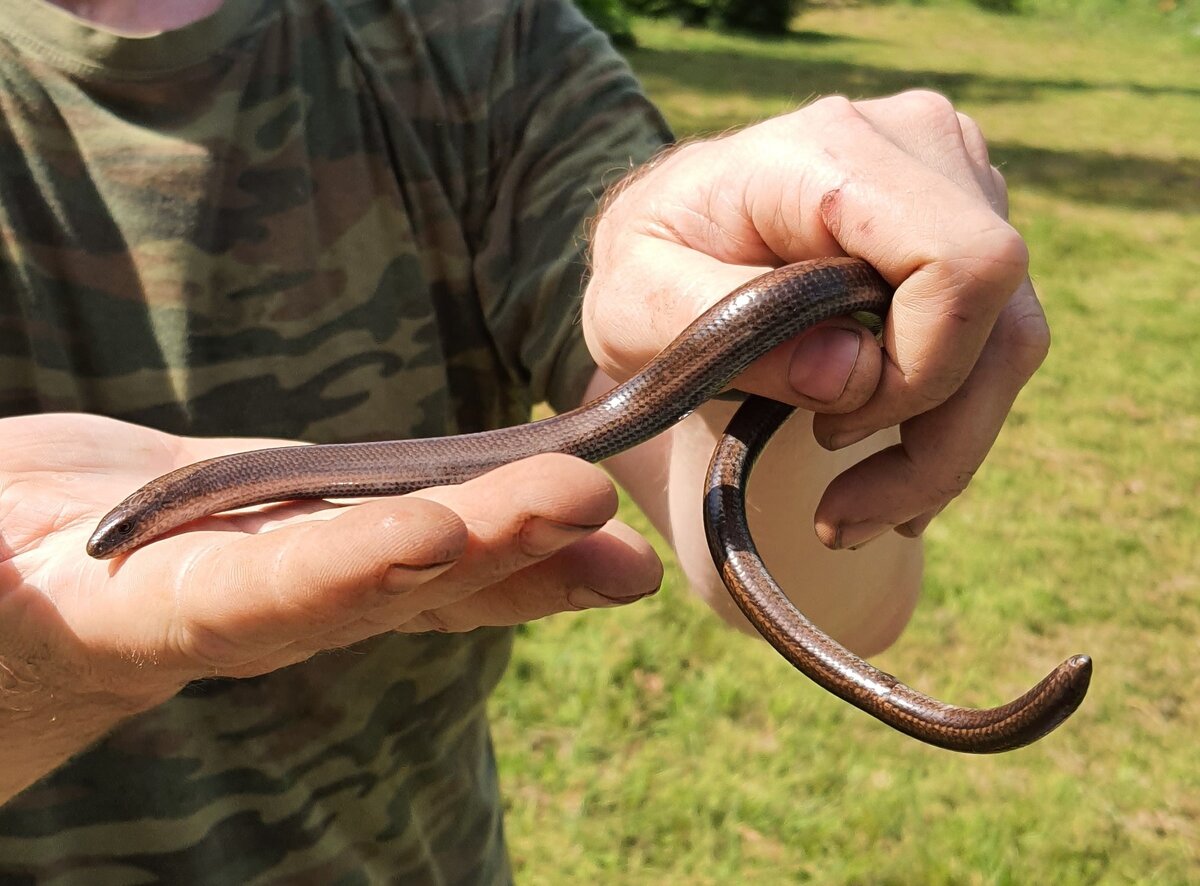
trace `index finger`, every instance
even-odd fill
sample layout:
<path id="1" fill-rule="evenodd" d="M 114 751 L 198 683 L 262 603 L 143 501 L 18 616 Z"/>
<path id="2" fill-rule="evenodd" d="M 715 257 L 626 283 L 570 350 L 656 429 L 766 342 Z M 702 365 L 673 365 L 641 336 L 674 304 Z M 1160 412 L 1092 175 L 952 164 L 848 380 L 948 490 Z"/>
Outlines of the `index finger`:
<path id="1" fill-rule="evenodd" d="M 794 167 L 792 193 L 756 191 L 745 205 L 754 227 L 774 252 L 789 261 L 840 251 L 869 261 L 897 290 L 883 338 L 887 357 L 877 392 L 866 405 L 829 423 L 856 439 L 915 416 L 945 401 L 966 379 L 979 356 L 998 315 L 1027 275 L 1028 253 L 1023 240 L 975 188 L 968 189 L 896 145 L 850 102 L 836 97 L 813 104 L 803 116 L 779 118 L 760 127 L 766 136 L 728 153 L 727 163 L 753 167 L 784 156 L 782 173 Z M 821 151 L 797 148 L 816 124 L 824 134 Z M 795 205 L 816 210 L 797 215 Z"/>
<path id="2" fill-rule="evenodd" d="M 984 202 L 973 199 L 944 179 L 947 188 L 934 181 L 920 191 L 927 195 L 927 206 L 907 206 L 868 183 L 850 183 L 823 196 L 821 206 L 826 224 L 848 253 L 863 257 L 898 287 L 884 329 L 885 362 L 877 391 L 864 407 L 826 423 L 828 445 L 837 448 L 926 411 L 945 401 L 961 386 L 975 365 L 1000 312 L 1027 277 L 1028 251 L 1020 236 Z M 906 227 L 900 214 L 892 215 L 897 237 L 863 235 L 868 225 L 883 228 L 889 211 L 914 217 Z"/>

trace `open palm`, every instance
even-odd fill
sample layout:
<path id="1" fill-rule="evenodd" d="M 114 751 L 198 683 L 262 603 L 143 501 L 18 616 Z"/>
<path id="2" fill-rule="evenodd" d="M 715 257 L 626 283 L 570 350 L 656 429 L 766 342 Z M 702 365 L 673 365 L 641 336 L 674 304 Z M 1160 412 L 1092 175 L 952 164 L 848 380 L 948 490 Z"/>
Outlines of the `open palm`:
<path id="1" fill-rule="evenodd" d="M 209 674 L 240 676 L 262 673 L 388 630 L 467 630 L 483 624 L 509 624 L 552 613 L 634 599 L 657 585 L 659 565 L 648 545 L 627 528 L 610 521 L 616 503 L 609 479 L 593 467 L 563 456 L 547 456 L 503 468 L 466 485 L 340 507 L 319 501 L 278 505 L 203 520 L 115 561 L 96 561 L 85 554 L 85 544 L 98 519 L 126 495 L 153 477 L 197 460 L 264 445 L 271 441 L 181 438 L 110 419 L 73 414 L 0 419 L 0 662 L 42 662 L 33 669 L 63 675 L 75 691 L 124 692 L 149 701 L 167 697 L 190 679 Z"/>

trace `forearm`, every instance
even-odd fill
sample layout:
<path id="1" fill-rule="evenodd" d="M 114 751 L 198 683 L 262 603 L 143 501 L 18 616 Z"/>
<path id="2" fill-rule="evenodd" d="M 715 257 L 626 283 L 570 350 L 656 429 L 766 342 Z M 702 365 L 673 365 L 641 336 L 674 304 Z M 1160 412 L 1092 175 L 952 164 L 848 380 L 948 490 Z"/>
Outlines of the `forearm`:
<path id="1" fill-rule="evenodd" d="M 23 663 L 0 658 L 0 773 L 0 804 L 6 803 L 20 792 L 101 738 L 127 717 L 152 705 L 151 700 L 136 703 L 109 693 L 78 694 L 48 688 L 38 675 L 28 673 Z"/>
<path id="2" fill-rule="evenodd" d="M 811 436 L 811 415 L 801 412 L 786 425 L 768 447 L 753 475 L 748 492 L 748 513 L 756 543 L 776 579 L 802 611 L 843 644 L 866 656 L 890 646 L 908 621 L 919 594 L 922 566 L 922 543 L 890 532 L 858 551 L 831 551 L 820 543 L 813 528 L 813 515 L 824 488 L 837 474 L 872 451 L 895 442 L 895 432 L 885 432 L 835 454 L 825 451 Z M 737 404 L 712 401 L 667 434 L 610 461 L 609 468 L 672 545 L 694 590 L 732 624 L 750 629 L 726 592 L 708 554 L 702 523 L 703 482 L 715 443 Z M 596 393 L 609 382 L 600 375 L 593 383 Z"/>

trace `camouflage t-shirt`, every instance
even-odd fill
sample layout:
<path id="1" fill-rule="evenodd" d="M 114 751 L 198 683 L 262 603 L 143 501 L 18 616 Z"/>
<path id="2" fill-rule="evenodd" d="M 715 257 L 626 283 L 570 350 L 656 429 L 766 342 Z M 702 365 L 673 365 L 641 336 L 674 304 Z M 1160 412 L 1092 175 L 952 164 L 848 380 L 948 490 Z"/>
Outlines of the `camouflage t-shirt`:
<path id="1" fill-rule="evenodd" d="M 363 440 L 462 432 L 525 421 L 532 402 L 574 406 L 592 369 L 577 324 L 583 227 L 606 180 L 648 156 L 668 137 L 664 126 L 608 43 L 564 0 L 230 0 L 213 16 L 177 31 L 136 39 L 94 29 L 40 0 L 3 0 L 0 20 L 0 416 L 62 409 L 97 412 L 183 434 L 276 435 L 315 441 Z M 110 736 L 0 809 L 0 881 L 72 883 L 490 883 L 509 879 L 484 704 L 506 663 L 512 632 L 483 629 L 464 636 L 388 636 L 256 679 L 195 683 L 174 700 L 119 727 Z"/>

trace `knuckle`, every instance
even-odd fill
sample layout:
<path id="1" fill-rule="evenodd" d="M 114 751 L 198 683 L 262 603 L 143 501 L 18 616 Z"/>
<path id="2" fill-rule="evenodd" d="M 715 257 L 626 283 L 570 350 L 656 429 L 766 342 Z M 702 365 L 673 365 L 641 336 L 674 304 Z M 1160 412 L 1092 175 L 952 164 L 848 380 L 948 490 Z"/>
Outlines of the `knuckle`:
<path id="1" fill-rule="evenodd" d="M 1028 275 L 1029 265 L 1029 250 L 1024 240 L 1017 231 L 996 215 L 993 224 L 988 225 L 969 237 L 962 252 L 972 257 L 972 275 L 987 285 L 997 298 L 1007 300 Z"/>
<path id="2" fill-rule="evenodd" d="M 982 170 L 990 168 L 990 156 L 985 136 L 981 128 L 975 120 L 969 116 L 957 111 L 956 118 L 963 144 L 972 162 Z"/>
<path id="3" fill-rule="evenodd" d="M 964 368 L 957 365 L 939 365 L 935 372 L 931 366 L 924 371 L 914 373 L 910 387 L 906 413 L 910 415 L 920 415 L 942 405 L 948 399 L 961 387 L 970 371 L 969 367 Z"/>
<path id="4" fill-rule="evenodd" d="M 435 633 L 446 634 L 455 632 L 455 628 L 435 610 L 426 610 L 413 618 L 398 630 L 404 633 Z"/>
<path id="5" fill-rule="evenodd" d="M 223 634 L 195 621 L 189 620 L 177 626 L 168 643 L 184 661 L 188 661 L 205 670 L 215 672 L 227 667 L 244 663 L 256 657 L 244 644 L 232 641 Z"/>
<path id="6" fill-rule="evenodd" d="M 956 115 L 960 129 L 961 129 L 965 138 L 972 141 L 976 140 L 980 142 L 984 140 L 982 130 L 978 123 L 971 117 L 964 113 L 956 111 Z"/>
<path id="7" fill-rule="evenodd" d="M 963 469 L 941 476 L 936 487 L 936 491 L 941 503 L 946 503 L 962 494 L 968 487 L 975 473 L 975 469 Z"/>
<path id="8" fill-rule="evenodd" d="M 812 111 L 834 119 L 843 119 L 849 117 L 857 117 L 859 114 L 852 101 L 845 96 L 838 94 L 823 96 L 811 103 L 808 107 Z"/>
<path id="9" fill-rule="evenodd" d="M 925 117 L 947 120 L 953 119 L 957 124 L 957 112 L 952 102 L 944 95 L 936 91 L 925 89 L 915 89 L 901 93 L 897 98 Z"/>
<path id="10" fill-rule="evenodd" d="M 1003 318 L 1000 333 L 1002 350 L 1006 360 L 1014 373 L 1024 378 L 1030 377 L 1043 363 L 1048 355 L 1051 346 L 1052 336 L 1044 315 L 1040 310 L 1029 310 L 1009 318 Z"/>
<path id="11" fill-rule="evenodd" d="M 923 450 L 920 454 L 908 453 L 907 473 L 914 491 L 919 488 L 923 491 L 913 499 L 919 502 L 920 513 L 939 511 L 967 489 L 974 476 L 977 466 L 965 465 L 961 458 L 952 460 Z"/>
<path id="12" fill-rule="evenodd" d="M 903 387 L 898 391 L 894 407 L 896 423 L 921 415 L 941 406 L 961 388 L 973 370 L 973 360 L 952 359 L 946 354 L 929 353 L 907 365 L 903 370 L 904 378 Z M 958 326 L 965 328 L 967 321 L 952 313 Z M 957 337 L 956 331 L 950 337 Z"/>

